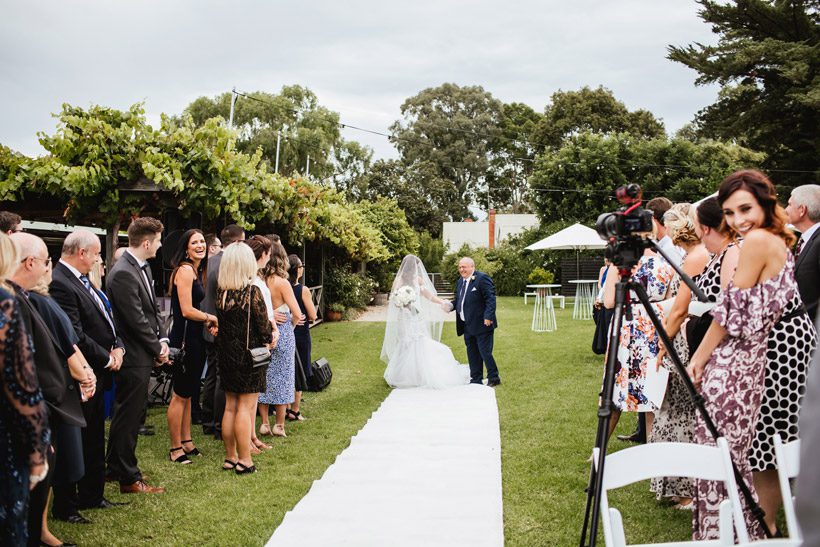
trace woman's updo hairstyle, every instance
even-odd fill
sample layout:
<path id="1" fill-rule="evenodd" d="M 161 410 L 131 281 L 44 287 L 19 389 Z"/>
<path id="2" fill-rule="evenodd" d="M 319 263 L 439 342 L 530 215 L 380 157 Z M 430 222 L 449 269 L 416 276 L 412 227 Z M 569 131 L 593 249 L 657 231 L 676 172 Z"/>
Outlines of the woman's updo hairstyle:
<path id="1" fill-rule="evenodd" d="M 666 230 L 675 245 L 696 245 L 700 242 L 700 238 L 696 235 L 694 224 L 690 216 L 691 204 L 687 203 L 674 204 L 670 209 L 665 212 L 663 217 Z"/>

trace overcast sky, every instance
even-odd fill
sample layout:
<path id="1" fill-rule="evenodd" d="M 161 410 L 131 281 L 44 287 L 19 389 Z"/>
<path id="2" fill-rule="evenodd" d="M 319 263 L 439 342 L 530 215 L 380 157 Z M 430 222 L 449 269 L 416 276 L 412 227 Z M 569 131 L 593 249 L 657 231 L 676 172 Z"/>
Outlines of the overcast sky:
<path id="1" fill-rule="evenodd" d="M 51 116 L 65 102 L 81 106 L 100 104 L 122 108 L 143 100 L 150 123 L 158 123 L 160 113 L 178 114 L 195 98 L 231 90 L 277 92 L 283 85 L 300 84 L 315 92 L 321 104 L 339 113 L 344 123 L 384 132 L 400 115 L 401 102 L 423 89 L 448 82 L 464 85 L 480 85 L 501 100 L 523 102 L 541 112 L 554 91 L 604 85 L 631 109 L 645 108 L 664 120 L 668 133 L 677 130 L 717 96 L 715 87 L 694 87 L 695 72 L 665 59 L 668 44 L 714 43 L 710 28 L 698 18 L 694 0 L 585 0 L 477 1 L 457 0 L 250 1 L 74 1 L 2 0 L 0 24 L 0 142 L 29 155 L 43 154 L 35 133 L 53 133 L 57 124 Z M 373 147 L 376 158 L 396 155 L 386 138 L 347 129 L 343 135 Z"/>

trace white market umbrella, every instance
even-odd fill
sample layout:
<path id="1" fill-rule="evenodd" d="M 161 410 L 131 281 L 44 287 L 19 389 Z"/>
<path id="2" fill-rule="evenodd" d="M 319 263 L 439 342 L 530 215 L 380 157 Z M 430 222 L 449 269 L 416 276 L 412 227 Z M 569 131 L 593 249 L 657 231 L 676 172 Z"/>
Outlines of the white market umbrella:
<path id="1" fill-rule="evenodd" d="M 604 249 L 607 243 L 601 239 L 597 232 L 593 229 L 578 223 L 573 225 L 562 230 L 526 247 L 526 250 L 576 250 L 576 267 L 577 271 L 576 275 L 580 275 L 578 251 L 582 250 L 591 249 Z"/>

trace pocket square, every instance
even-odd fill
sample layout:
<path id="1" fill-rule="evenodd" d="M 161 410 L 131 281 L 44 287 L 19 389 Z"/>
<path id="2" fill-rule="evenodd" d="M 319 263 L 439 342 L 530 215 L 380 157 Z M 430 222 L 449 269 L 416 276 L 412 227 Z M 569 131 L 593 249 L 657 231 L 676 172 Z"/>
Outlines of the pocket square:
<path id="1" fill-rule="evenodd" d="M 477 290 L 477 288 L 473 287 L 471 290 L 471 292 L 473 292 Z"/>

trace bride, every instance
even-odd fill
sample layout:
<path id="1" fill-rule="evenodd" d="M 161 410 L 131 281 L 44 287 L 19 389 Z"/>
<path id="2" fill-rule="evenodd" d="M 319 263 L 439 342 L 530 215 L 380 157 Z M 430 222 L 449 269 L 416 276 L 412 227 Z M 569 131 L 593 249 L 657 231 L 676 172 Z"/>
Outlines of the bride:
<path id="1" fill-rule="evenodd" d="M 387 365 L 384 377 L 390 386 L 400 388 L 410 387 L 443 388 L 469 383 L 469 368 L 457 362 L 449 347 L 440 342 L 443 321 L 445 316 L 441 306 L 447 304 L 438 297 L 421 260 L 413 255 L 407 255 L 403 260 L 391 288 L 384 341 L 381 352 L 381 358 Z"/>

